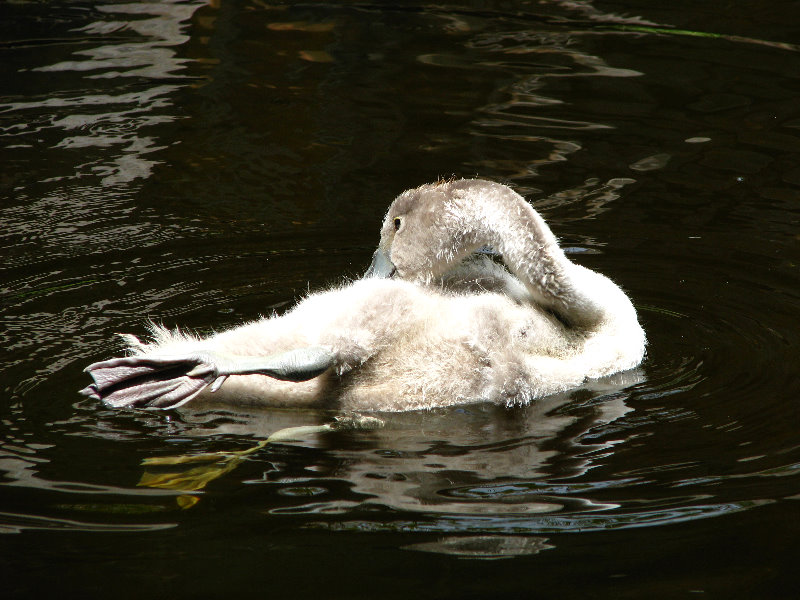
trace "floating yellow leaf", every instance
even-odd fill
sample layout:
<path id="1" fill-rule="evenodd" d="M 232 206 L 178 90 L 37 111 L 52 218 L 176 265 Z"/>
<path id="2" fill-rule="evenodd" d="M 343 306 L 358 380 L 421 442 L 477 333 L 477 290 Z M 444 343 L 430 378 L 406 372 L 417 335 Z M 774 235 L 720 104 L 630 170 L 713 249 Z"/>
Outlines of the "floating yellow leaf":
<path id="1" fill-rule="evenodd" d="M 178 506 L 182 509 L 187 509 L 192 507 L 199 502 L 199 497 L 191 495 L 181 495 L 176 499 Z"/>
<path id="2" fill-rule="evenodd" d="M 383 421 L 375 417 L 356 416 L 338 417 L 331 424 L 292 427 L 281 429 L 275 432 L 266 439 L 249 448 L 239 451 L 225 451 L 185 455 L 146 458 L 141 462 L 146 468 L 137 486 L 190 492 L 202 490 L 210 482 L 233 470 L 249 455 L 259 451 L 270 443 L 292 440 L 299 440 L 312 434 L 345 429 L 358 430 L 373 429 L 383 426 Z M 200 501 L 197 496 L 187 494 L 177 497 L 177 503 L 183 509 L 191 508 Z"/>

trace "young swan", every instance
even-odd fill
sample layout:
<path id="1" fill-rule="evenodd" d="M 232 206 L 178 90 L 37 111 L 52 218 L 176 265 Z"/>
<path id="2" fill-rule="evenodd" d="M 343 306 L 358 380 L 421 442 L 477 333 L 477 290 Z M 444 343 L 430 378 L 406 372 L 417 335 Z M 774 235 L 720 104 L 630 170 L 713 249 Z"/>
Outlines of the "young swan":
<path id="1" fill-rule="evenodd" d="M 261 319 L 202 339 L 154 326 L 154 341 L 146 345 L 133 336 L 126 336 L 133 355 L 93 364 L 86 369 L 95 381 L 82 392 L 113 407 L 173 408 L 210 393 L 220 400 L 276 406 L 330 406 L 345 410 L 401 411 L 483 401 L 512 405 L 581 385 L 584 381 L 635 367 L 644 356 L 645 336 L 629 298 L 608 278 L 569 261 L 545 222 L 523 198 L 505 185 L 479 180 L 459 180 L 426 185 L 402 193 L 390 206 L 382 227 L 380 244 L 365 278 L 332 290 L 309 295 L 284 315 Z M 474 252 L 485 245 L 497 250 L 509 270 Z"/>

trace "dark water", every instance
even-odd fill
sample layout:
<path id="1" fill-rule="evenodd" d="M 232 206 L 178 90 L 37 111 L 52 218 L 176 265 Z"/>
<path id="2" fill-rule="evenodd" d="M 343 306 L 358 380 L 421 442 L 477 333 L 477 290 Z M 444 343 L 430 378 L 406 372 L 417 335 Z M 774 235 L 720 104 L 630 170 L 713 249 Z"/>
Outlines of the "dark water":
<path id="1" fill-rule="evenodd" d="M 217 0 L 149 3 L 15 2 L 0 5 L 0 225 L 0 470 L 0 560 L 4 597 L 163 598 L 266 596 L 280 598 L 796 598 L 800 499 L 797 316 L 800 305 L 800 6 L 797 2 L 701 3 L 610 2 L 292 3 Z M 450 175 L 486 177 L 512 184 L 540 209 L 577 261 L 614 277 L 634 298 L 650 340 L 647 362 L 629 378 L 512 410 L 480 405 L 388 417 L 385 429 L 308 434 L 293 442 L 258 443 L 280 428 L 332 422 L 334 414 L 303 411 L 244 412 L 217 408 L 165 414 L 115 413 L 75 394 L 86 382 L 82 367 L 118 352 L 114 332 L 144 333 L 146 318 L 205 331 L 283 308 L 302 292 L 364 271 L 386 206 L 401 190 Z M 206 462 L 151 464 L 204 453 L 216 453 Z"/>

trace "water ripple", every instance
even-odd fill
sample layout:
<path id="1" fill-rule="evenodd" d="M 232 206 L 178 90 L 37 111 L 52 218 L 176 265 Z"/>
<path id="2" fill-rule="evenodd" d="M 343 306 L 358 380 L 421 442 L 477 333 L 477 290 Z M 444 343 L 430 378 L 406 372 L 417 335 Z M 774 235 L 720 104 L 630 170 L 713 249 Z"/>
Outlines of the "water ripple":
<path id="1" fill-rule="evenodd" d="M 508 515 L 486 516 L 437 515 L 431 518 L 411 521 L 401 519 L 385 521 L 371 520 L 351 520 L 331 522 L 316 521 L 306 524 L 306 528 L 340 532 L 345 531 L 415 533 L 439 533 L 454 534 L 463 533 L 540 535 L 567 532 L 591 532 L 668 525 L 709 518 L 729 515 L 760 506 L 770 504 L 772 500 L 752 500 L 738 503 L 703 504 L 630 513 L 553 516 Z"/>
<path id="2" fill-rule="evenodd" d="M 89 522 L 27 514 L 0 512 L 0 533 L 20 533 L 24 531 L 49 531 L 114 532 L 134 532 L 157 531 L 171 528 L 177 525 L 173 523 L 143 524 L 117 523 L 105 523 Z"/>
<path id="3" fill-rule="evenodd" d="M 84 58 L 19 70 L 19 77 L 29 79 L 38 74 L 82 73 L 87 87 L 30 99 L 30 94 L 18 94 L 18 101 L 9 90 L 0 106 L 0 139 L 17 150 L 16 160 L 23 159 L 25 149 L 37 149 L 45 138 L 53 148 L 69 151 L 92 149 L 106 151 L 81 165 L 73 172 L 46 181 L 87 177 L 100 175 L 100 186 L 106 187 L 149 176 L 156 161 L 144 157 L 162 148 L 153 138 L 142 134 L 147 128 L 173 121 L 177 117 L 164 109 L 172 105 L 170 97 L 181 85 L 164 83 L 165 79 L 181 81 L 180 73 L 189 61 L 177 57 L 175 48 L 189 39 L 183 32 L 186 21 L 202 3 L 125 4 L 96 7 L 101 14 L 154 15 L 151 19 L 133 19 L 123 22 L 101 20 L 70 31 L 81 45 L 114 32 L 105 45 L 74 50 L 73 54 Z M 147 82 L 144 88 L 140 83 L 137 90 L 97 93 L 91 79 L 125 77 Z M 109 161 L 108 148 L 116 150 Z M 116 89 L 125 87 L 117 80 Z"/>

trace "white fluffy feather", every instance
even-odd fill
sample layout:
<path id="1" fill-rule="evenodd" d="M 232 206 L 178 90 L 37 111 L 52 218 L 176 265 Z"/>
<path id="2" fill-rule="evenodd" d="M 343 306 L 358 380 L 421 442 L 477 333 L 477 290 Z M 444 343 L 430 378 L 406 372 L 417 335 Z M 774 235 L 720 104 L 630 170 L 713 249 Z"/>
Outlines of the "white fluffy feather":
<path id="1" fill-rule="evenodd" d="M 341 409 L 400 411 L 482 401 L 517 405 L 583 384 L 587 380 L 635 367 L 644 356 L 645 336 L 629 298 L 610 279 L 573 263 L 565 256 L 547 225 L 528 203 L 508 187 L 480 180 L 461 180 L 429 185 L 402 193 L 391 206 L 384 221 L 380 246 L 397 270 L 394 279 L 367 278 L 308 296 L 285 314 L 261 319 L 202 339 L 154 326 L 152 343 L 144 344 L 131 335 L 127 340 L 135 356 L 166 356 L 209 353 L 234 361 L 239 357 L 270 356 L 298 348 L 320 346 L 333 352 L 334 366 L 319 377 L 299 383 L 280 381 L 264 375 L 233 375 L 213 395 L 220 401 L 285 406 L 329 405 Z M 480 245 L 490 245 L 501 252 L 508 270 L 484 257 L 469 258 Z M 207 387 L 199 396 L 212 394 Z"/>

